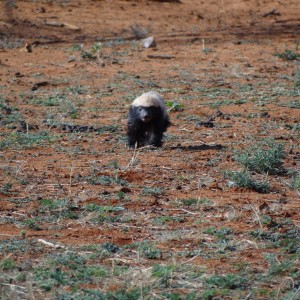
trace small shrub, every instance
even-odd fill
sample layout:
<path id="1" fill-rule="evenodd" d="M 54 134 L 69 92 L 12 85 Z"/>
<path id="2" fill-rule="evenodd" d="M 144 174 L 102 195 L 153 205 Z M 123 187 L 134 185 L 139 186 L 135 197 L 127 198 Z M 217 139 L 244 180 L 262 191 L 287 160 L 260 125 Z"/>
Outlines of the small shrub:
<path id="1" fill-rule="evenodd" d="M 125 180 L 124 180 L 117 176 L 113 177 L 112 176 L 100 175 L 102 176 L 94 177 L 91 176 L 87 178 L 88 183 L 95 185 L 101 185 L 108 186 L 116 184 L 116 185 L 127 186 L 128 184 L 129 183 Z"/>
<path id="2" fill-rule="evenodd" d="M 6 135 L 6 136 L 0 143 L 0 150 L 6 149 L 9 148 L 15 148 L 19 149 L 28 148 L 43 144 L 44 143 L 49 143 L 55 140 L 54 136 L 50 136 L 48 132 L 27 133 L 19 132 L 13 132 L 13 133 Z"/>
<path id="3" fill-rule="evenodd" d="M 271 254 L 267 253 L 264 255 L 264 259 L 268 262 L 269 266 L 268 272 L 268 276 L 275 276 L 282 275 L 288 273 L 292 271 L 295 264 L 296 263 L 292 260 L 285 260 L 279 263 L 277 258 L 275 254 Z"/>
<path id="4" fill-rule="evenodd" d="M 11 193 L 12 185 L 11 183 L 5 183 L 0 189 L 0 193 L 4 194 L 5 195 L 9 195 Z"/>
<path id="5" fill-rule="evenodd" d="M 173 269 L 174 267 L 170 265 L 154 265 L 152 269 L 152 276 L 155 277 L 160 278 L 160 284 L 164 286 L 164 287 L 168 287 L 169 286 L 169 282 L 171 278 Z"/>
<path id="6" fill-rule="evenodd" d="M 160 259 L 162 254 L 160 250 L 155 247 L 157 246 L 153 243 L 147 242 L 149 241 L 145 241 L 140 244 L 139 248 L 141 256 L 142 256 L 149 259 Z"/>
<path id="7" fill-rule="evenodd" d="M 114 253 L 118 252 L 121 249 L 116 245 L 114 244 L 109 242 L 105 242 L 107 243 L 102 244 L 102 247 L 109 252 Z"/>
<path id="8" fill-rule="evenodd" d="M 45 98 L 39 98 L 33 101 L 33 104 L 35 104 L 43 106 L 47 106 L 51 107 L 54 106 L 58 106 L 65 100 L 64 96 L 60 95 L 56 94 L 58 95 L 52 95 Z"/>
<path id="9" fill-rule="evenodd" d="M 154 218 L 153 222 L 156 224 L 163 225 L 169 222 L 176 222 L 181 223 L 185 222 L 185 218 L 184 217 L 172 216 L 159 216 L 161 217 Z"/>
<path id="10" fill-rule="evenodd" d="M 24 46 L 24 40 L 22 39 L 17 38 L 7 37 L 3 35 L 0 35 L 0 49 L 5 49 L 22 48 L 20 47 Z"/>
<path id="11" fill-rule="evenodd" d="M 237 153 L 233 158 L 240 163 L 249 170 L 254 171 L 259 173 L 276 174 L 283 172 L 283 160 L 286 156 L 283 145 L 272 140 L 266 140 L 261 142 L 250 147 L 243 152 Z"/>
<path id="12" fill-rule="evenodd" d="M 37 223 L 34 219 L 28 219 L 24 221 L 25 226 L 30 229 L 35 230 L 41 230 L 40 226 Z"/>
<path id="13" fill-rule="evenodd" d="M 131 26 L 131 30 L 133 34 L 136 37 L 134 38 L 141 39 L 147 37 L 148 33 L 148 30 L 145 28 L 137 24 L 133 24 L 135 25 Z"/>
<path id="14" fill-rule="evenodd" d="M 210 286 L 214 286 L 220 288 L 229 289 L 234 290 L 232 289 L 240 288 L 244 286 L 246 282 L 246 279 L 243 277 L 239 275 L 233 274 L 227 274 L 225 275 L 214 275 L 206 279 L 206 283 Z"/>
<path id="15" fill-rule="evenodd" d="M 199 200 L 195 198 L 186 198 L 188 199 L 183 199 L 179 200 L 182 202 L 182 205 L 187 206 L 192 206 L 197 204 Z"/>
<path id="16" fill-rule="evenodd" d="M 300 67 L 298 67 L 295 73 L 294 78 L 294 88 L 296 89 L 300 89 Z"/>
<path id="17" fill-rule="evenodd" d="M 157 187 L 159 188 L 153 187 L 144 187 L 141 193 L 142 195 L 146 196 L 150 195 L 151 196 L 158 197 L 163 195 L 164 193 L 164 192 L 161 188 Z"/>
<path id="18" fill-rule="evenodd" d="M 102 213 L 109 212 L 115 212 L 124 211 L 124 208 L 120 206 L 101 206 L 97 204 L 93 203 L 88 203 L 90 204 L 86 204 L 84 207 L 86 210 L 91 212 L 94 211 L 98 211 Z"/>
<path id="19" fill-rule="evenodd" d="M 99 278 L 104 277 L 107 273 L 106 271 L 102 266 L 98 265 L 92 265 L 94 266 L 90 266 L 86 268 L 85 267 L 85 271 L 84 273 L 88 275 L 90 277 L 94 277 Z"/>
<path id="20" fill-rule="evenodd" d="M 0 263 L 0 269 L 2 269 L 4 271 L 11 270 L 15 268 L 16 266 L 15 262 L 12 260 L 8 258 L 4 258 Z"/>
<path id="21" fill-rule="evenodd" d="M 285 51 L 280 53 L 278 52 L 277 52 L 273 55 L 276 56 L 285 60 L 298 60 L 296 59 L 300 58 L 300 54 L 297 53 L 291 50 L 287 49 Z"/>
<path id="22" fill-rule="evenodd" d="M 87 260 L 83 255 L 75 253 L 76 252 L 65 252 L 58 255 L 53 254 L 49 257 L 51 257 L 51 263 L 55 266 L 60 266 L 62 265 L 67 267 L 67 268 L 75 270 L 79 268 L 79 266 L 84 266 Z"/>
<path id="23" fill-rule="evenodd" d="M 225 177 L 226 178 L 233 182 L 233 184 L 239 187 L 244 188 L 252 189 L 260 193 L 265 193 L 269 192 L 270 188 L 268 182 L 264 182 L 256 181 L 252 178 L 250 174 L 247 170 L 242 170 L 244 171 L 235 171 L 237 172 L 231 171 L 227 171 L 224 173 Z"/>
<path id="24" fill-rule="evenodd" d="M 298 171 L 293 172 L 291 186 L 292 188 L 298 191 L 300 191 L 300 166 L 298 170 Z"/>
<path id="25" fill-rule="evenodd" d="M 40 211 L 51 210 L 49 211 L 54 210 L 68 208 L 69 204 L 69 201 L 66 199 L 50 200 L 52 199 L 41 199 L 39 203 L 40 203 L 41 208 Z"/>
<path id="26" fill-rule="evenodd" d="M 183 111 L 184 109 L 184 108 L 183 104 L 178 103 L 174 103 L 170 101 L 167 101 L 166 103 L 166 107 L 167 106 L 169 111 L 176 111 L 174 112 Z"/>

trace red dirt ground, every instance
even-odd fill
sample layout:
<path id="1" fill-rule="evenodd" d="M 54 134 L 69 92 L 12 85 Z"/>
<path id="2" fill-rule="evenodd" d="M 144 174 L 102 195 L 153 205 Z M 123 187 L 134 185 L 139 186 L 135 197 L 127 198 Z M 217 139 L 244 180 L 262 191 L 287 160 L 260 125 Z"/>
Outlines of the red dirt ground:
<path id="1" fill-rule="evenodd" d="M 289 48 L 299 54 L 300 30 L 300 2 L 296 0 L 282 1 L 259 0 L 253 1 L 224 0 L 220 1 L 202 1 L 182 0 L 181 3 L 145 0 L 139 1 L 74 1 L 18 1 L 12 9 L 3 0 L 0 4 L 0 36 L 6 37 L 6 46 L 0 49 L 0 95 L 7 105 L 17 108 L 21 119 L 34 127 L 30 132 L 47 131 L 56 136 L 53 142 L 25 148 L 17 144 L 0 150 L 1 165 L 0 186 L 12 185 L 8 193 L 1 189 L 0 203 L 0 239 L 4 241 L 24 230 L 28 239 L 41 238 L 66 245 L 100 244 L 108 241 L 120 246 L 152 239 L 162 251 L 164 260 L 170 259 L 167 253 L 193 249 L 200 243 L 209 244 L 211 237 L 203 233 L 203 227 L 231 228 L 241 242 L 241 251 L 235 256 L 218 261 L 195 258 L 192 264 L 201 265 L 218 273 L 231 268 L 235 261 L 248 262 L 260 269 L 263 251 L 248 243 L 247 232 L 260 228 L 256 214 L 289 219 L 298 228 L 300 223 L 300 209 L 299 192 L 289 187 L 290 175 L 255 175 L 260 179 L 270 181 L 271 193 L 261 194 L 249 189 L 230 187 L 223 175 L 224 170 L 237 170 L 241 167 L 231 158 L 233 153 L 269 136 L 284 144 L 287 155 L 284 161 L 284 168 L 296 170 L 300 160 L 299 130 L 290 130 L 299 124 L 299 108 L 290 107 L 289 103 L 299 101 L 299 97 L 290 96 L 287 91 L 292 91 L 299 61 L 288 61 L 274 55 Z M 134 97 L 150 90 L 158 90 L 167 101 L 182 104 L 183 110 L 170 111 L 171 124 L 162 150 L 140 150 L 134 165 L 129 165 L 134 153 L 126 148 L 126 124 L 128 107 Z M 39 222 L 39 230 L 25 228 L 23 221 L 38 216 L 41 199 L 68 199 L 74 206 L 74 213 L 79 212 L 87 204 L 123 207 L 122 217 L 128 217 L 129 222 L 96 224 L 92 223 L 93 213 L 83 215 L 77 219 L 64 219 L 56 224 L 49 221 Z M 74 96 L 74 104 L 78 110 L 75 119 L 55 106 L 36 105 L 37 100 L 71 87 L 80 87 L 84 90 Z M 57 123 L 94 126 L 117 126 L 116 131 L 71 133 L 47 124 L 49 113 Z M 81 44 L 88 51 L 97 41 L 102 43 L 101 60 L 84 60 L 73 46 Z M 91 184 L 88 178 L 102 175 L 119 178 L 128 181 L 128 189 L 117 183 L 111 185 Z M 144 49 L 137 34 L 144 30 L 156 38 L 157 48 Z M 20 129 L 20 125 L 14 123 L 0 126 L 1 140 Z M 196 207 L 183 206 L 181 199 L 208 199 L 210 203 Z M 161 188 L 164 192 L 156 196 L 141 194 L 144 187 Z M 198 122 L 212 118 L 215 126 L 211 128 L 199 126 Z M 182 219 L 161 224 L 154 221 L 165 216 Z M 47 82 L 33 91 L 33 84 Z M 24 48 L 26 43 L 32 46 L 32 53 Z"/>

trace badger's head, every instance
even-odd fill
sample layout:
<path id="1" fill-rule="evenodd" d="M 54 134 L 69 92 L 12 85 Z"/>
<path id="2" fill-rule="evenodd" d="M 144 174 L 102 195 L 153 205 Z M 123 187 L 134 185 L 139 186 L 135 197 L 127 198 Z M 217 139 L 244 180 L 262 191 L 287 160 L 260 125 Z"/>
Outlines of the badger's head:
<path id="1" fill-rule="evenodd" d="M 166 117 L 167 113 L 164 101 L 163 99 L 158 93 L 151 91 L 152 92 L 145 93 L 143 94 L 139 97 L 134 100 L 132 104 L 132 109 L 135 111 L 136 115 L 142 122 L 147 123 L 151 122 L 154 119 L 159 116 L 161 116 Z"/>

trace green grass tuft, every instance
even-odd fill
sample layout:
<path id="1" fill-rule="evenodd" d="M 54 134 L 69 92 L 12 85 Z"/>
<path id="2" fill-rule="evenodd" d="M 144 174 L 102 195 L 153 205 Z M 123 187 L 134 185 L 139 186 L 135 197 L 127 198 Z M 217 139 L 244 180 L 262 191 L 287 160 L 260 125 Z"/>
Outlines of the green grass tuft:
<path id="1" fill-rule="evenodd" d="M 234 159 L 245 167 L 249 170 L 254 171 L 260 173 L 274 174 L 278 174 L 283 172 L 283 160 L 286 156 L 283 144 L 277 143 L 273 140 L 266 140 L 253 145 L 242 152 L 237 152 Z"/>
<path id="2" fill-rule="evenodd" d="M 251 175 L 247 170 L 243 170 L 241 171 L 225 171 L 224 174 L 225 178 L 226 178 L 233 182 L 233 184 L 237 186 L 238 187 L 252 189 L 260 193 L 268 193 L 270 189 L 269 183 L 254 180 Z"/>

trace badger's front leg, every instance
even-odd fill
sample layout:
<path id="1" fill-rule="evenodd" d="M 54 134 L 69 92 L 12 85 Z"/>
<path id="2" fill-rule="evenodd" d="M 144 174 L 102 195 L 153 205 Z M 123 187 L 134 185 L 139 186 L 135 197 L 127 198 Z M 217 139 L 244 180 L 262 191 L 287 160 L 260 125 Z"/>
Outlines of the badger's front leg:
<path id="1" fill-rule="evenodd" d="M 128 123 L 127 133 L 128 143 L 128 147 L 131 149 L 135 148 L 137 142 L 138 143 L 139 143 L 138 138 L 139 140 L 139 135 L 138 130 L 134 124 Z"/>
<path id="2" fill-rule="evenodd" d="M 151 131 L 149 133 L 149 137 L 148 144 L 156 147 L 160 147 L 162 146 L 163 130 L 160 124 L 156 124 L 158 125 L 152 127 Z"/>

